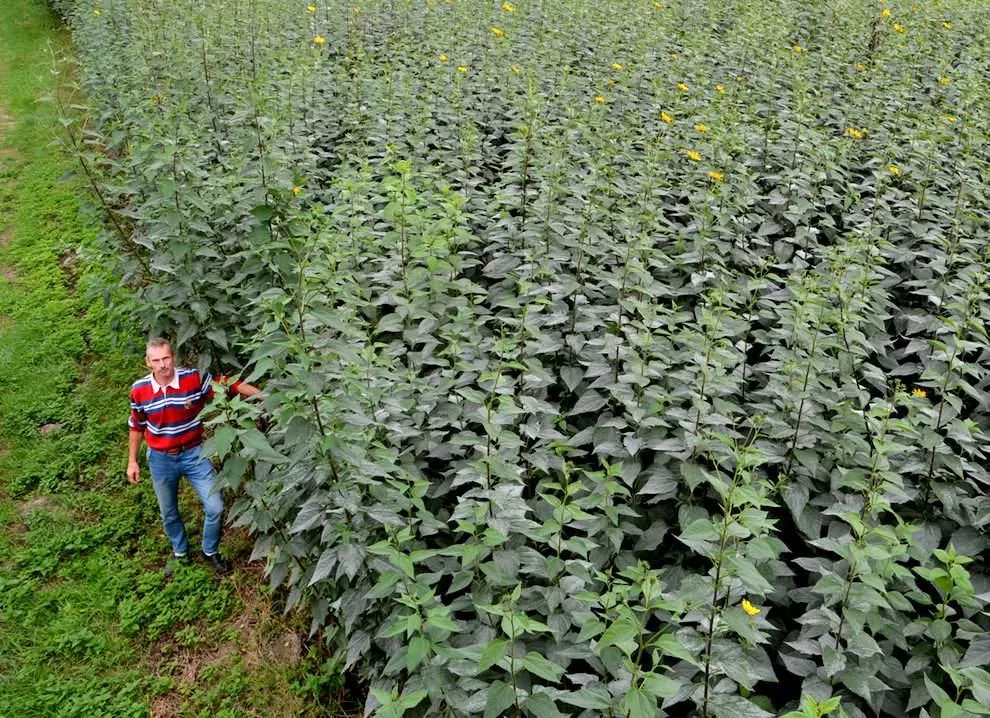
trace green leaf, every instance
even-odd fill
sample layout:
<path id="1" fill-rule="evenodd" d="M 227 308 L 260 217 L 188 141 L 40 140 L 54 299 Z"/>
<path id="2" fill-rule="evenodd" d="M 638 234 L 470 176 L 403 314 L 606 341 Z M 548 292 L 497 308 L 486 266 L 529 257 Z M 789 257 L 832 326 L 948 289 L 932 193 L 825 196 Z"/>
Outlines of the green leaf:
<path id="1" fill-rule="evenodd" d="M 340 568 L 348 578 L 354 579 L 364 564 L 366 555 L 366 551 L 363 546 L 351 543 L 339 545 L 338 554 Z"/>
<path id="2" fill-rule="evenodd" d="M 504 714 L 509 708 L 515 704 L 516 698 L 515 690 L 512 685 L 501 681 L 495 681 L 487 690 L 487 696 L 484 714 L 484 718 L 498 718 Z"/>
<path id="3" fill-rule="evenodd" d="M 963 699 L 961 706 L 963 710 L 976 715 L 990 715 L 990 704 L 969 699 Z"/>
<path id="4" fill-rule="evenodd" d="M 711 704 L 712 712 L 716 718 L 773 718 L 773 714 L 768 712 L 752 702 L 738 695 L 726 694 L 716 694 L 712 697 Z"/>
<path id="5" fill-rule="evenodd" d="M 560 700 L 572 705 L 583 708 L 597 710 L 604 710 L 609 709 L 612 705 L 612 698 L 606 687 L 600 683 L 591 683 L 584 686 L 578 691 L 560 695 Z"/>
<path id="6" fill-rule="evenodd" d="M 478 666 L 478 671 L 483 672 L 500 661 L 507 653 L 510 641 L 503 639 L 495 639 L 488 643 L 481 655 Z"/>
<path id="7" fill-rule="evenodd" d="M 325 578 L 330 574 L 337 562 L 337 548 L 331 548 L 322 553 L 317 563 L 312 576 L 308 584 L 310 586 Z"/>
<path id="8" fill-rule="evenodd" d="M 719 534 L 711 519 L 707 518 L 699 518 L 690 523 L 687 527 L 677 538 L 696 552 L 707 555 L 713 550 L 714 544 L 719 538 Z"/>
<path id="9" fill-rule="evenodd" d="M 822 657 L 825 670 L 827 677 L 831 678 L 844 670 L 847 664 L 847 657 L 845 653 L 830 646 L 826 646 L 822 648 Z"/>
<path id="10" fill-rule="evenodd" d="M 441 631 L 460 632 L 460 627 L 447 615 L 436 609 L 432 609 L 427 613 L 426 625 Z"/>
<path id="11" fill-rule="evenodd" d="M 410 640 L 407 655 L 407 670 L 411 672 L 417 667 L 426 655 L 430 647 L 430 643 L 428 639 L 420 635 L 416 635 Z"/>
<path id="12" fill-rule="evenodd" d="M 524 711 L 535 718 L 557 718 L 562 715 L 551 697 L 547 693 L 540 692 L 531 694 L 526 700 L 523 706 Z"/>
<path id="13" fill-rule="evenodd" d="M 603 408 L 607 402 L 606 398 L 601 396 L 598 392 L 591 390 L 583 392 L 569 415 L 573 416 L 592 412 L 596 412 Z"/>
<path id="14" fill-rule="evenodd" d="M 729 556 L 726 560 L 729 570 L 729 575 L 733 575 L 741 580 L 747 593 L 757 596 L 763 596 L 773 592 L 774 588 L 766 578 L 760 573 L 752 562 L 740 556 Z"/>
<path id="15" fill-rule="evenodd" d="M 404 711 L 414 707 L 420 703 L 428 694 L 427 690 L 421 689 L 407 693 L 403 693 L 400 697 L 398 704 L 401 708 Z"/>
<path id="16" fill-rule="evenodd" d="M 581 630 L 576 640 L 579 643 L 586 642 L 602 633 L 604 625 L 599 619 L 591 619 L 583 623 Z"/>
<path id="17" fill-rule="evenodd" d="M 397 572 L 386 572 L 381 575 L 375 585 L 366 595 L 367 598 L 374 599 L 381 598 L 391 595 L 394 591 L 394 587 L 398 582 L 401 577 Z"/>
<path id="18" fill-rule="evenodd" d="M 929 633 L 936 642 L 943 642 L 948 639 L 951 634 L 952 629 L 950 624 L 943 619 L 934 619 L 929 626 Z"/>
<path id="19" fill-rule="evenodd" d="M 634 688 L 629 690 L 623 698 L 622 707 L 625 715 L 629 718 L 655 718 L 659 714 L 657 702 L 656 698 L 650 696 L 638 688 Z"/>
<path id="20" fill-rule="evenodd" d="M 924 681 L 929 694 L 934 702 L 941 708 L 948 704 L 954 703 L 945 691 L 931 680 L 927 674 L 924 675 Z"/>
<path id="21" fill-rule="evenodd" d="M 566 670 L 539 653 L 530 651 L 526 654 L 522 663 L 524 668 L 528 671 L 550 682 L 557 683 Z"/>
<path id="22" fill-rule="evenodd" d="M 251 209 L 251 214 L 260 222 L 266 222 L 272 219 L 275 215 L 275 211 L 270 205 L 258 205 Z"/>
<path id="23" fill-rule="evenodd" d="M 239 438 L 248 455 L 252 458 L 274 464 L 280 464 L 288 460 L 272 448 L 263 434 L 256 429 L 251 428 L 240 433 Z"/>
<path id="24" fill-rule="evenodd" d="M 978 667 L 961 668 L 961 673 L 972 681 L 971 691 L 975 700 L 986 706 L 990 706 L 990 672 Z"/>
<path id="25" fill-rule="evenodd" d="M 210 441 L 213 451 L 221 461 L 228 455 L 236 437 L 236 431 L 232 426 L 218 426 L 214 431 Z M 208 453 L 206 447 L 204 447 L 204 453 Z"/>
<path id="26" fill-rule="evenodd" d="M 640 632 L 640 627 L 630 618 L 622 617 L 618 619 L 607 628 L 598 641 L 599 650 L 614 645 L 622 645 L 631 650 L 630 644 L 633 644 Z"/>
<path id="27" fill-rule="evenodd" d="M 413 563 L 410 557 L 407 555 L 398 551 L 393 551 L 389 557 L 393 564 L 403 572 L 408 578 L 415 578 L 415 571 Z"/>
<path id="28" fill-rule="evenodd" d="M 642 686 L 644 691 L 656 698 L 670 698 L 677 694 L 682 683 L 667 676 L 654 673 L 644 673 L 642 679 Z"/>
<path id="29" fill-rule="evenodd" d="M 697 666 L 701 666 L 701 659 L 699 655 L 681 643 L 677 636 L 672 634 L 664 634 L 653 642 L 663 653 L 686 661 Z"/>

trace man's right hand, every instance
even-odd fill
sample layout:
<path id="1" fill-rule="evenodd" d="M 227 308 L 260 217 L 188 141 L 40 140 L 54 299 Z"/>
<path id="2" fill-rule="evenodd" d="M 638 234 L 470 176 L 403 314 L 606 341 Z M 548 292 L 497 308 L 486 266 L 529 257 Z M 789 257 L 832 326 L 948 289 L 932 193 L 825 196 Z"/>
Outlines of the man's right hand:
<path id="1" fill-rule="evenodd" d="M 135 460 L 128 463 L 126 475 L 128 482 L 132 484 L 137 484 L 140 480 L 140 470 L 139 465 Z"/>

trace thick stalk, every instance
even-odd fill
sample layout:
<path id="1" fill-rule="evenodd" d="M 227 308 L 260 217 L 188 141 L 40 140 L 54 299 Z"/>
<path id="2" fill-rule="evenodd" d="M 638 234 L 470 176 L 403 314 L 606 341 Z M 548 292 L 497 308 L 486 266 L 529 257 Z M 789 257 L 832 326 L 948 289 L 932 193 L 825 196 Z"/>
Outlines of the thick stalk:
<path id="1" fill-rule="evenodd" d="M 811 370 L 821 326 L 821 315 L 824 310 L 820 308 L 818 318 L 815 323 L 814 331 L 810 347 L 806 361 L 807 362 L 801 392 L 801 399 L 799 405 L 795 429 L 788 451 L 789 456 L 788 461 L 785 467 L 784 474 L 789 475 L 795 454 L 796 444 L 798 438 L 803 417 L 803 412 L 807 397 L 807 388 L 809 383 Z"/>
<path id="2" fill-rule="evenodd" d="M 146 275 L 150 275 L 150 264 L 144 255 L 141 246 L 134 242 L 121 224 L 117 216 L 101 190 L 94 171 L 87 162 L 81 146 L 71 130 L 66 111 L 60 92 L 57 88 L 54 97 L 59 116 L 64 119 L 63 124 L 65 132 L 73 151 L 83 170 L 90 188 L 98 200 L 106 215 L 124 245 L 131 249 L 130 255 L 138 261 Z"/>
<path id="3" fill-rule="evenodd" d="M 731 488 L 725 502 L 722 526 L 720 532 L 718 555 L 716 559 L 711 604 L 711 611 L 709 617 L 705 651 L 704 684 L 704 690 L 702 710 L 702 718 L 708 718 L 711 686 L 711 672 L 713 653 L 713 645 L 715 622 L 719 613 L 718 608 L 718 596 L 721 588 L 722 572 L 725 556 L 725 551 L 728 540 L 728 529 L 732 520 L 733 496 L 736 485 L 741 473 L 740 464 L 737 463 Z"/>

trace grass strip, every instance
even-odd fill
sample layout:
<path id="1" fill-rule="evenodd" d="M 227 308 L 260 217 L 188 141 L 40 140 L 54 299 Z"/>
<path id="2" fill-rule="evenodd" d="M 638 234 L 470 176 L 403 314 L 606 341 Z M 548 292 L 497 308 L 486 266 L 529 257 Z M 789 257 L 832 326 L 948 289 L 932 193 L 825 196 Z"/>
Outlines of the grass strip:
<path id="1" fill-rule="evenodd" d="M 76 253 L 99 232 L 99 220 L 84 204 L 85 189 L 76 181 L 60 181 L 75 165 L 51 145 L 59 126 L 53 107 L 37 100 L 54 89 L 53 57 L 70 49 L 68 37 L 57 19 L 43 4 L 30 0 L 0 4 L 0 715 L 117 716 L 171 715 L 292 715 L 323 702 L 338 674 L 316 671 L 316 657 L 278 656 L 293 628 L 268 612 L 272 603 L 254 572 L 244 571 L 219 584 L 203 566 L 192 565 L 167 582 L 159 571 L 166 549 L 149 480 L 134 490 L 122 480 L 128 385 L 140 369 L 140 336 L 120 333 L 101 303 L 86 290 L 89 278 Z M 189 491 L 182 498 L 191 529 L 201 512 Z M 236 552 L 249 551 L 247 538 L 234 535 L 228 545 Z"/>

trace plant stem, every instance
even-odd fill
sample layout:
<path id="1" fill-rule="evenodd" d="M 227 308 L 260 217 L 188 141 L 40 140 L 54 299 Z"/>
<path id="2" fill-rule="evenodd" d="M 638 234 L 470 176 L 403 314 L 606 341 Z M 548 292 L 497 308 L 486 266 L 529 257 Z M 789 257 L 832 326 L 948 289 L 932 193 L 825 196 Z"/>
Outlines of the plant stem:
<path id="1" fill-rule="evenodd" d="M 815 323 L 814 330 L 810 347 L 806 361 L 807 362 L 801 392 L 801 399 L 799 405 L 794 433 L 788 451 L 789 456 L 784 471 L 784 475 L 789 475 L 795 454 L 796 445 L 799 434 L 803 416 L 803 411 L 807 397 L 807 389 L 821 325 L 822 315 L 824 310 L 820 305 L 818 318 Z"/>

